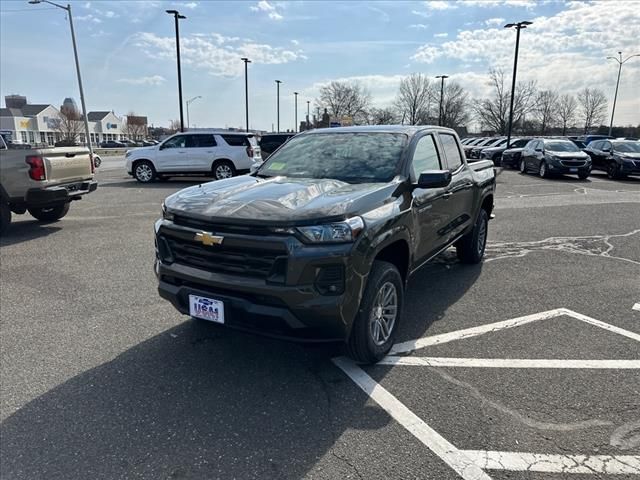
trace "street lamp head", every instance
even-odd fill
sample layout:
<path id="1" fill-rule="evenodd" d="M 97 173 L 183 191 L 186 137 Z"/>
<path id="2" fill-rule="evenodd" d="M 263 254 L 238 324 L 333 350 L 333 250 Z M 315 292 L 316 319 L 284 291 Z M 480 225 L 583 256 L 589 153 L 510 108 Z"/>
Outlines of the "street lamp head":
<path id="1" fill-rule="evenodd" d="M 177 15 L 180 13 L 176 10 L 166 10 L 166 13 L 173 15 Z"/>
<path id="2" fill-rule="evenodd" d="M 243 57 L 240 59 L 246 63 L 251 63 L 251 60 L 247 59 L 249 58 Z"/>
<path id="3" fill-rule="evenodd" d="M 187 17 L 183 15 L 179 14 L 177 16 L 178 19 L 186 19 Z"/>
<path id="4" fill-rule="evenodd" d="M 532 23 L 534 22 L 528 21 L 523 21 L 518 23 L 521 25 L 526 26 L 533 24 Z"/>
<path id="5" fill-rule="evenodd" d="M 28 3 L 31 4 L 37 4 L 41 3 L 41 0 L 29 0 Z"/>
<path id="6" fill-rule="evenodd" d="M 275 83 L 279 84 L 282 83 L 283 83 L 283 82 L 279 80 L 275 80 Z"/>
<path id="7" fill-rule="evenodd" d="M 300 93 L 298 92 L 293 92 L 295 96 L 296 94 L 296 96 Z"/>
<path id="8" fill-rule="evenodd" d="M 504 28 L 511 28 L 517 25 L 513 23 L 509 23 L 509 24 L 504 25 Z"/>

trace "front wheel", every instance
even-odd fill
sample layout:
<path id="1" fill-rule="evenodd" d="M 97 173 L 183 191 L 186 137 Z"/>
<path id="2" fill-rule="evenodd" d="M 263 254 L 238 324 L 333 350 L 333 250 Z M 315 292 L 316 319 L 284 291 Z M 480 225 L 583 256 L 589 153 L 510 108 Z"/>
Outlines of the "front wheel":
<path id="1" fill-rule="evenodd" d="M 521 174 L 526 174 L 527 172 L 526 164 L 524 159 L 522 158 L 521 157 L 519 164 L 519 170 Z"/>
<path id="2" fill-rule="evenodd" d="M 93 159 L 94 165 L 95 168 L 99 168 L 101 164 L 101 159 L 98 155 L 94 155 Z"/>
<path id="3" fill-rule="evenodd" d="M 70 206 L 70 202 L 68 202 L 63 204 L 50 207 L 36 207 L 28 208 L 29 213 L 35 218 L 40 221 L 47 222 L 57 221 L 62 218 L 68 213 Z"/>
<path id="4" fill-rule="evenodd" d="M 540 165 L 539 170 L 539 176 L 542 178 L 549 178 L 549 174 L 548 165 L 547 167 L 546 161 L 543 160 Z"/>
<path id="5" fill-rule="evenodd" d="M 403 282 L 400 274 L 395 265 L 382 261 L 374 261 L 367 284 L 347 345 L 347 351 L 350 357 L 361 363 L 374 363 L 382 359 L 389 351 L 393 345 L 396 331 L 402 308 L 404 295 Z"/>
<path id="6" fill-rule="evenodd" d="M 488 224 L 489 216 L 486 210 L 482 208 L 479 213 L 475 224 L 473 230 L 460 239 L 456 244 L 456 252 L 459 259 L 462 263 L 473 264 L 477 264 L 482 260 L 485 251 L 488 231 Z"/>
<path id="7" fill-rule="evenodd" d="M 586 171 L 587 172 L 579 172 L 578 174 L 578 178 L 582 180 L 586 180 L 589 176 L 590 172 Z"/>
<path id="8" fill-rule="evenodd" d="M 622 177 L 621 173 L 620 172 L 620 167 L 617 162 L 613 161 L 608 164 L 607 169 L 607 176 L 611 179 L 618 179 Z"/>
<path id="9" fill-rule="evenodd" d="M 156 172 L 154 167 L 152 163 L 146 160 L 135 163 L 133 170 L 134 176 L 137 181 L 141 183 L 149 183 L 153 182 L 156 176 Z"/>

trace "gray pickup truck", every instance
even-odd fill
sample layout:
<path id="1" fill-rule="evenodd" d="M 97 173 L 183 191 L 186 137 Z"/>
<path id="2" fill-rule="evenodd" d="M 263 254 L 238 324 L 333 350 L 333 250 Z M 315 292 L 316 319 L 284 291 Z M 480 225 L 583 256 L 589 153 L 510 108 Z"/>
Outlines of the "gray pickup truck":
<path id="1" fill-rule="evenodd" d="M 80 199 L 84 195 L 97 189 L 97 183 L 94 179 L 94 166 L 88 149 L 83 147 L 69 147 L 34 149 L 10 149 L 0 135 L 0 233 L 5 233 L 11 222 L 12 213 L 21 214 L 28 212 L 36 219 L 45 222 L 57 221 L 66 215 L 71 201 Z"/>
<path id="2" fill-rule="evenodd" d="M 492 161 L 484 160 L 468 164 L 455 131 L 438 127 L 372 126 L 312 130 L 290 139 L 252 174 L 190 187 L 168 197 L 163 204 L 163 218 L 156 223 L 156 268 L 160 295 L 186 315 L 220 324 L 279 336 L 309 340 L 338 340 L 346 342 L 348 354 L 360 362 L 375 362 L 391 349 L 401 316 L 405 288 L 412 273 L 449 246 L 455 246 L 461 263 L 479 263 L 483 257 L 494 200 L 495 178 Z"/>

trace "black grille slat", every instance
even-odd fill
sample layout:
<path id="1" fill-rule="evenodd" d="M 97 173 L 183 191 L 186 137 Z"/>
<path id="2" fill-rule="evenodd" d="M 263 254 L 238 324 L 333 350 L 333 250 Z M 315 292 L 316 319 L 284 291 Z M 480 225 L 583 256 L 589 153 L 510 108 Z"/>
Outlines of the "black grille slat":
<path id="1" fill-rule="evenodd" d="M 563 160 L 562 159 L 561 164 L 568 167 L 581 167 L 586 165 L 586 161 L 584 160 Z"/>
<path id="2" fill-rule="evenodd" d="M 204 246 L 197 243 L 170 237 L 164 237 L 177 263 L 213 272 L 241 275 L 257 278 L 268 278 L 279 256 L 275 253 L 267 250 L 245 249 L 240 250 L 223 246 Z"/>

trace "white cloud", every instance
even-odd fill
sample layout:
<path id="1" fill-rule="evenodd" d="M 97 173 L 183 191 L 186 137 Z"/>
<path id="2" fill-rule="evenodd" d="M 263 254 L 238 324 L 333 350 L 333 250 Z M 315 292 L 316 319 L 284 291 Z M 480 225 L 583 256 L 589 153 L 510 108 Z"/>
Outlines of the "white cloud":
<path id="1" fill-rule="evenodd" d="M 152 76 L 148 76 L 136 78 L 123 78 L 118 80 L 118 82 L 132 85 L 136 85 L 157 86 L 163 84 L 166 80 L 165 78 L 159 75 L 154 75 Z"/>
<path id="2" fill-rule="evenodd" d="M 504 18 L 496 17 L 495 18 L 491 18 L 487 19 L 484 23 L 488 26 L 496 26 L 503 25 L 506 23 Z"/>
<path id="3" fill-rule="evenodd" d="M 92 14 L 86 14 L 88 15 L 74 17 L 79 21 L 89 21 L 97 24 L 102 23 L 102 20 Z"/>
<path id="4" fill-rule="evenodd" d="M 537 4 L 535 0 L 460 0 L 456 3 L 462 4 L 463 6 L 470 7 L 491 8 L 496 7 L 503 7 L 507 6 L 512 7 L 518 7 L 523 8 L 530 9 L 534 8 Z"/>
<path id="5" fill-rule="evenodd" d="M 433 63 L 434 60 L 438 58 L 443 55 L 440 48 L 427 44 L 418 48 L 417 52 L 410 58 L 419 62 L 428 64 Z"/>
<path id="6" fill-rule="evenodd" d="M 292 38 L 291 43 L 294 45 L 298 46 L 301 43 L 297 40 L 293 39 Z"/>
<path id="7" fill-rule="evenodd" d="M 183 64 L 191 66 L 195 69 L 202 69 L 213 75 L 220 76 L 239 76 L 243 71 L 241 57 L 248 57 L 255 64 L 283 64 L 307 58 L 301 49 L 293 50 L 245 40 L 239 41 L 238 37 L 225 37 L 214 33 L 208 35 L 200 34 L 182 37 L 180 42 L 181 50 L 181 59 Z M 143 32 L 135 36 L 134 44 L 141 49 L 148 57 L 160 60 L 175 58 L 175 40 L 173 36 L 161 37 L 149 32 Z"/>
<path id="8" fill-rule="evenodd" d="M 448 33 L 446 32 L 442 32 L 444 33 L 437 33 L 433 35 L 436 38 L 444 38 L 448 37 Z"/>
<path id="9" fill-rule="evenodd" d="M 199 3 L 195 2 L 191 1 L 193 2 L 189 2 L 182 4 L 182 6 L 189 9 L 193 9 L 197 8 L 198 4 Z"/>
<path id="10" fill-rule="evenodd" d="M 448 1 L 433 0 L 429 0 L 425 2 L 426 8 L 432 10 L 445 10 L 450 9 L 457 8 L 457 6 L 454 2 Z"/>
<path id="11" fill-rule="evenodd" d="M 282 20 L 283 18 L 282 14 L 278 12 L 278 8 L 282 8 L 284 6 L 280 3 L 276 4 L 272 4 L 265 0 L 260 0 L 257 4 L 250 7 L 251 10 L 257 12 L 263 12 L 267 14 L 270 19 L 277 20 Z"/>
<path id="12" fill-rule="evenodd" d="M 108 18 L 115 18 L 118 16 L 112 11 L 106 11 L 104 14 L 105 17 Z"/>
<path id="13" fill-rule="evenodd" d="M 408 26 L 410 27 L 408 28 L 417 29 L 426 29 L 428 28 L 427 25 L 423 24 L 413 24 Z"/>
<path id="14" fill-rule="evenodd" d="M 418 16 L 425 18 L 428 18 L 432 16 L 432 14 L 428 12 L 415 10 L 412 10 L 411 13 Z"/>

